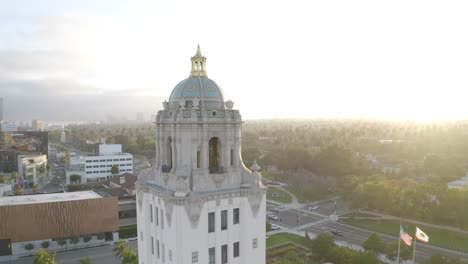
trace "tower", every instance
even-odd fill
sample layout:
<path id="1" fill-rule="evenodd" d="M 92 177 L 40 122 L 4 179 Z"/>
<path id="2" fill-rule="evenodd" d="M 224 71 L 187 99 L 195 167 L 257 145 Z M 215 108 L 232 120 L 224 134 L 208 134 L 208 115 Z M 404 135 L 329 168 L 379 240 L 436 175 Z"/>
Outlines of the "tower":
<path id="1" fill-rule="evenodd" d="M 191 58 L 192 66 L 190 76 L 175 86 L 167 102 L 163 102 L 163 110 L 159 111 L 156 117 L 156 151 L 155 172 L 145 177 L 141 176 L 137 184 L 138 251 L 140 264 L 160 263 L 259 264 L 265 263 L 265 209 L 266 205 L 265 188 L 262 184 L 258 165 L 254 164 L 251 171 L 243 164 L 241 154 L 241 133 L 242 121 L 239 111 L 233 109 L 234 103 L 230 101 L 225 101 L 223 92 L 215 82 L 206 76 L 206 60 L 198 46 L 196 54 Z"/>

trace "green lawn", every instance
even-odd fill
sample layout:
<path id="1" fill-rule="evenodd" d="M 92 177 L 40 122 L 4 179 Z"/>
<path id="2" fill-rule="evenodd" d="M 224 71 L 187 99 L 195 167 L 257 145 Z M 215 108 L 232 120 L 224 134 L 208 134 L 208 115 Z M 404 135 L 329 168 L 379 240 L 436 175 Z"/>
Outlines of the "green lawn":
<path id="1" fill-rule="evenodd" d="M 268 179 L 272 181 L 278 181 L 283 182 L 287 180 L 287 176 L 281 173 L 275 172 L 266 171 L 262 171 L 262 177 Z"/>
<path id="2" fill-rule="evenodd" d="M 301 236 L 295 234 L 285 233 L 280 233 L 278 234 L 272 235 L 267 239 L 266 244 L 267 249 L 278 245 L 283 244 L 290 242 L 306 247 L 308 247 L 308 242 L 310 241 Z"/>
<path id="3" fill-rule="evenodd" d="M 431 227 L 417 226 L 421 229 L 430 237 L 429 244 L 436 246 L 468 252 L 468 235 L 458 233 L 451 231 L 434 228 Z M 383 220 L 358 220 L 344 219 L 343 222 L 356 226 L 386 234 L 392 235 L 397 237 L 399 230 L 399 223 L 395 221 Z M 415 225 L 413 224 L 403 223 L 403 226 L 406 232 L 414 238 L 415 230 Z"/>
<path id="4" fill-rule="evenodd" d="M 267 192 L 267 199 L 270 200 L 282 203 L 288 204 L 292 202 L 292 197 L 286 192 L 282 190 L 275 187 L 269 186 Z"/>
<path id="5" fill-rule="evenodd" d="M 309 188 L 305 187 L 301 188 L 302 187 L 296 187 L 288 185 L 288 186 L 284 187 L 289 191 L 294 194 L 300 203 L 306 203 L 321 200 L 326 199 L 332 196 L 327 190 L 322 191 L 312 190 Z"/>
<path id="6" fill-rule="evenodd" d="M 119 233 L 119 238 L 126 238 L 137 237 L 137 225 L 133 225 L 129 226 L 125 226 L 120 228 Z"/>

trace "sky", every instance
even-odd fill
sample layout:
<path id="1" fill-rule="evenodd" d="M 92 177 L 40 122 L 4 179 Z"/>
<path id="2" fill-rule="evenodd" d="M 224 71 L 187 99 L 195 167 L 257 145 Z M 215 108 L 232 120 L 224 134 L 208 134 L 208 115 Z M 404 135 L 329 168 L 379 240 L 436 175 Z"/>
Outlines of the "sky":
<path id="1" fill-rule="evenodd" d="M 190 57 L 195 54 L 197 43 L 207 58 L 207 75 L 221 86 L 227 98 L 233 100 L 245 119 L 273 118 L 370 118 L 431 120 L 468 118 L 468 15 L 468 1 L 374 1 L 294 1 L 259 0 L 217 1 L 144 0 L 138 1 L 102 0 L 97 1 L 18 0 L 0 2 L 0 96 L 7 97 L 36 96 L 115 96 L 123 99 L 128 96 L 153 97 L 167 99 L 174 86 L 190 74 Z M 154 107 L 154 114 L 160 106 L 160 99 Z"/>

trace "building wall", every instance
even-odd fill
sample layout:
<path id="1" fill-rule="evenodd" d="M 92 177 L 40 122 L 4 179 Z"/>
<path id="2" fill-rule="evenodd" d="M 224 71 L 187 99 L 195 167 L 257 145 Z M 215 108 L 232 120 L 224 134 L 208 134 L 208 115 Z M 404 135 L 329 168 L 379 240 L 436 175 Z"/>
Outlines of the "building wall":
<path id="1" fill-rule="evenodd" d="M 138 240 L 139 264 L 150 263 L 209 263 L 208 251 L 211 246 L 215 248 L 216 263 L 221 263 L 221 245 L 228 245 L 228 263 L 235 264 L 265 263 L 265 252 L 266 248 L 265 231 L 265 195 L 263 195 L 258 210 L 252 210 L 248 197 L 240 195 L 235 197 L 207 201 L 202 204 L 198 223 L 194 225 L 189 218 L 188 207 L 184 205 L 168 205 L 164 200 L 154 194 L 144 192 L 141 203 L 137 201 Z M 215 232 L 208 233 L 208 212 L 215 212 Z M 228 211 L 228 221 L 227 230 L 221 230 L 221 213 L 224 209 Z M 233 224 L 233 208 L 240 208 L 240 224 Z M 234 242 L 240 242 L 240 257 L 233 258 L 233 246 Z M 192 256 L 195 252 L 198 257 L 198 262 L 192 262 Z M 159 239 L 160 257 L 157 256 L 157 243 Z M 253 239 L 257 239 L 257 247 L 253 248 Z M 154 241 L 154 255 L 152 249 L 152 237 Z M 153 221 L 151 221 L 151 209 L 153 213 Z M 165 253 L 163 262 L 163 242 Z M 159 218 L 159 224 L 156 220 L 157 214 Z M 169 209 L 171 213 L 167 214 Z"/>
<path id="2" fill-rule="evenodd" d="M 0 206 L 0 213 L 1 217 L 0 226 L 0 239 L 9 239 L 13 242 L 19 242 L 76 236 L 106 232 L 113 232 L 119 230 L 118 207 L 118 202 L 116 197 L 107 197 L 104 198 L 68 201 L 15 205 L 10 205 Z"/>
<path id="3" fill-rule="evenodd" d="M 110 176 L 114 176 L 111 172 L 112 166 L 117 165 L 119 166 L 119 174 L 126 173 L 133 173 L 133 155 L 125 153 L 119 155 L 90 156 L 86 157 L 73 158 L 70 162 L 70 166 L 72 169 L 75 165 L 84 164 L 84 171 L 71 170 L 66 172 L 67 178 L 67 184 L 70 183 L 69 176 L 75 174 L 82 175 L 82 182 L 97 180 L 106 180 Z"/>

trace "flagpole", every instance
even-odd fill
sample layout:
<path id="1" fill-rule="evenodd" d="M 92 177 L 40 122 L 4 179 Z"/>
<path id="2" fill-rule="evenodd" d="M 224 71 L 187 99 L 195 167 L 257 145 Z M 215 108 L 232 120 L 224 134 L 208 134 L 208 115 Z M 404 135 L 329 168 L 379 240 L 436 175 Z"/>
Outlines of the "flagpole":
<path id="1" fill-rule="evenodd" d="M 415 235 L 414 244 L 413 259 L 413 264 L 415 264 L 415 256 L 416 246 L 417 240 L 416 236 L 417 230 L 417 226 L 416 228 Z"/>
<path id="2" fill-rule="evenodd" d="M 397 260 L 397 264 L 401 263 L 400 262 L 400 252 L 401 236 L 401 228 L 402 230 L 401 223 L 401 219 L 400 221 L 400 227 L 398 239 L 398 245 Z"/>

